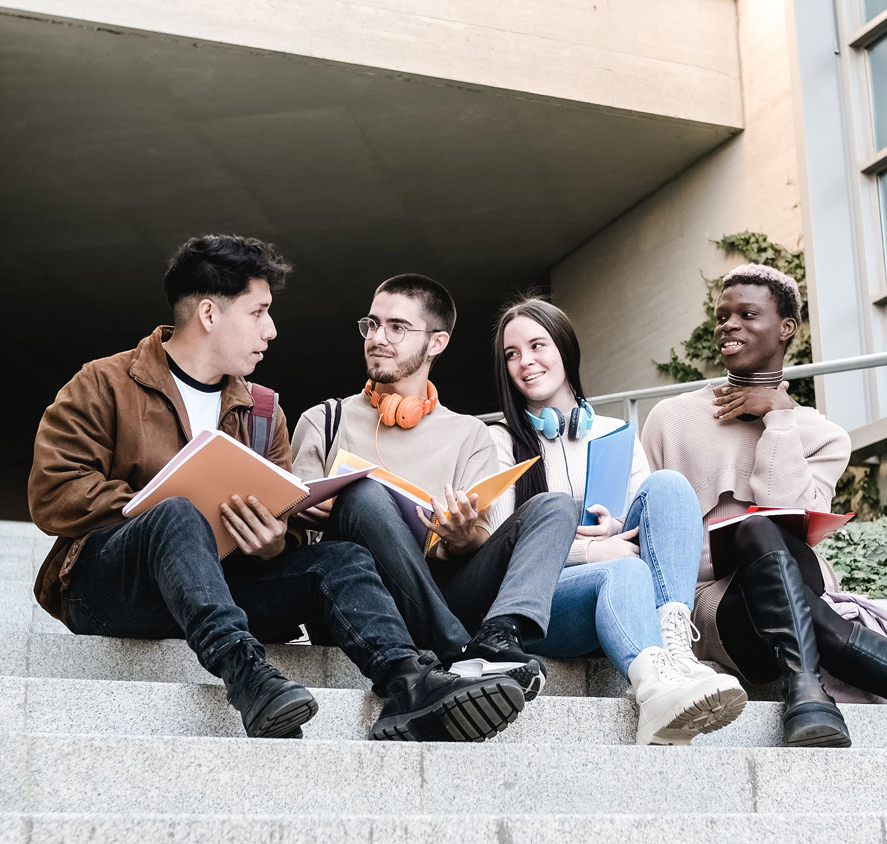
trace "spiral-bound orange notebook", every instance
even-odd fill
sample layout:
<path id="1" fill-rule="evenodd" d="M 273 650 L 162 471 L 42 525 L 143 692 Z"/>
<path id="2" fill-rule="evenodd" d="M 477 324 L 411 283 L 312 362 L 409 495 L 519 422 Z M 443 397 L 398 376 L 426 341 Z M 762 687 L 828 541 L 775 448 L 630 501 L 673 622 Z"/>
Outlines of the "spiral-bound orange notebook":
<path id="1" fill-rule="evenodd" d="M 206 430 L 200 433 L 174 456 L 142 490 L 124 507 L 123 516 L 134 517 L 169 497 L 186 497 L 207 518 L 215 536 L 220 559 L 235 551 L 236 544 L 222 523 L 219 505 L 235 494 L 244 499 L 253 495 L 278 518 L 289 511 L 298 512 L 336 495 L 341 488 L 373 470 L 367 469 L 337 477 L 305 482 L 271 462 L 223 432 Z"/>

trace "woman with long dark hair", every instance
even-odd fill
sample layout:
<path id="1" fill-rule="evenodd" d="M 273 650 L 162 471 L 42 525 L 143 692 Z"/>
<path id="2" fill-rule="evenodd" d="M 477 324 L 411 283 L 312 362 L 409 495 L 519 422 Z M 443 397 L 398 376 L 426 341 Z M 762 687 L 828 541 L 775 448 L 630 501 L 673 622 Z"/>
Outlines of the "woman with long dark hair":
<path id="1" fill-rule="evenodd" d="M 636 440 L 630 484 L 630 503 L 623 523 L 598 504 L 588 509 L 598 517 L 596 526 L 579 526 L 552 602 L 551 618 L 546 639 L 525 643 L 530 651 L 554 657 L 580 656 L 600 648 L 631 682 L 639 707 L 638 744 L 687 744 L 697 733 L 714 731 L 738 717 L 748 697 L 734 677 L 717 673 L 694 658 L 691 645 L 696 632 L 689 618 L 702 543 L 701 520 L 697 499 L 686 480 L 674 472 L 650 473 L 641 445 Z M 588 440 L 618 428 L 622 421 L 596 415 L 586 401 L 579 375 L 579 346 L 572 326 L 563 311 L 539 298 L 527 298 L 506 309 L 499 319 L 494 342 L 497 385 L 505 420 L 490 429 L 505 467 L 537 455 L 543 457 L 494 505 L 490 520 L 496 525 L 531 496 L 551 490 L 571 494 L 577 502 L 577 516 L 584 493 Z"/>
<path id="2" fill-rule="evenodd" d="M 750 505 L 829 510 L 836 486 L 850 459 L 849 435 L 813 408 L 799 406 L 788 394 L 782 371 L 785 352 L 799 328 L 801 299 L 795 280 L 769 267 L 751 264 L 738 267 L 726 276 L 716 309 L 714 340 L 728 372 L 728 382 L 662 401 L 649 413 L 642 440 L 653 467 L 675 469 L 685 474 L 697 493 L 706 521 L 743 514 Z M 887 696 L 887 638 L 839 615 L 821 596 L 837 588 L 833 570 L 802 541 L 764 516 L 753 516 L 740 523 L 726 570 L 717 578 L 706 541 L 700 568 L 693 619 L 703 633 L 696 652 L 736 670 L 753 683 L 782 679 L 784 737 L 789 746 L 848 746 L 851 740 L 839 709 L 820 681 L 820 664 L 841 681 L 875 695 Z"/>

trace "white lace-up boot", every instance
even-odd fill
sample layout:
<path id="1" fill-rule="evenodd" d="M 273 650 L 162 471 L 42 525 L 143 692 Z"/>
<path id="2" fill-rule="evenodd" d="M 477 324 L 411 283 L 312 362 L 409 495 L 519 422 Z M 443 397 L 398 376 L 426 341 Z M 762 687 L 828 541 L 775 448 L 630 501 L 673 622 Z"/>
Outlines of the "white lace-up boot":
<path id="1" fill-rule="evenodd" d="M 723 678 L 723 689 L 742 689 L 739 681 L 731 675 L 718 673 L 698 660 L 692 651 L 692 644 L 700 639 L 699 631 L 692 622 L 689 608 L 681 602 L 669 602 L 657 609 L 663 646 L 675 660 L 681 669 L 691 677 L 696 679 L 709 678 L 715 676 Z"/>
<path id="2" fill-rule="evenodd" d="M 710 733 L 730 723 L 740 715 L 748 697 L 743 689 L 724 688 L 720 675 L 713 673 L 708 677 L 691 677 L 665 648 L 649 647 L 641 651 L 628 668 L 628 674 L 639 709 L 636 744 L 687 745 L 698 733 Z"/>

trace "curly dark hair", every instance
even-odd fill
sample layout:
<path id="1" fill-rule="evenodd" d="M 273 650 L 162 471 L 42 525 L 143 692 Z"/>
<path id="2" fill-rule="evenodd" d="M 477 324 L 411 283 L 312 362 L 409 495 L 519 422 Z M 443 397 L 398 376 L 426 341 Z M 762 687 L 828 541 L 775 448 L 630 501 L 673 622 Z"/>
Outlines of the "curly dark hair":
<path id="1" fill-rule="evenodd" d="M 261 279 L 267 282 L 273 294 L 285 289 L 286 276 L 293 268 L 272 245 L 256 239 L 235 235 L 221 235 L 207 234 L 191 238 L 179 247 L 171 258 L 164 280 L 166 298 L 178 317 L 178 306 L 183 300 L 198 296 L 219 297 L 231 300 L 242 294 L 248 287 L 251 279 Z"/>

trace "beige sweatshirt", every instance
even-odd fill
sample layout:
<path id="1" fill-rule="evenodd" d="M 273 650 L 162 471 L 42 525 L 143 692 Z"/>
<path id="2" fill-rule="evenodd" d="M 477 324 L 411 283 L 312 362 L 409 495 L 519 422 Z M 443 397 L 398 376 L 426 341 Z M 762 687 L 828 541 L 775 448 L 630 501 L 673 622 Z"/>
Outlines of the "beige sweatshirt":
<path id="1" fill-rule="evenodd" d="M 344 398 L 340 426 L 329 453 L 325 455 L 325 412 L 323 404 L 315 406 L 304 413 L 297 422 L 292 440 L 293 471 L 298 477 L 310 479 L 328 475 L 339 447 L 381 466 L 419 486 L 432 495 L 444 500 L 444 486 L 450 483 L 454 489 L 467 489 L 483 478 L 499 470 L 496 451 L 485 424 L 474 417 L 456 413 L 440 404 L 411 429 L 378 425 L 379 415 L 364 393 Z M 488 533 L 492 532 L 486 513 L 481 512 L 477 524 Z M 434 556 L 444 556 L 443 543 L 434 545 Z"/>
<path id="2" fill-rule="evenodd" d="M 760 421 L 716 420 L 713 387 L 707 387 L 659 402 L 650 413 L 643 428 L 642 441 L 653 469 L 673 469 L 685 474 L 697 494 L 707 529 L 709 520 L 741 514 L 749 505 L 791 507 L 829 511 L 837 482 L 848 464 L 850 452 L 849 435 L 813 408 L 799 407 L 768 412 Z M 706 529 L 697 585 L 693 620 L 702 635 L 695 648 L 698 656 L 736 668 L 723 649 L 716 626 L 717 607 L 732 578 L 714 579 Z M 836 587 L 834 573 L 823 564 L 827 590 Z"/>
<path id="3" fill-rule="evenodd" d="M 589 432 L 581 439 L 571 439 L 567 435 L 552 441 L 540 436 L 540 442 L 548 487 L 551 492 L 564 492 L 572 495 L 579 505 L 583 502 L 587 469 L 588 441 L 622 427 L 624 420 L 596 415 Z M 632 468 L 626 505 L 630 503 L 642 483 L 650 473 L 648 461 L 640 442 L 635 439 Z M 497 449 L 501 467 L 506 468 L 515 465 L 511 435 L 503 424 L 490 425 L 490 432 Z M 512 486 L 490 507 L 490 519 L 495 529 L 515 510 L 515 491 Z M 586 552 L 591 539 L 574 539 L 565 565 L 573 565 L 587 562 Z"/>

